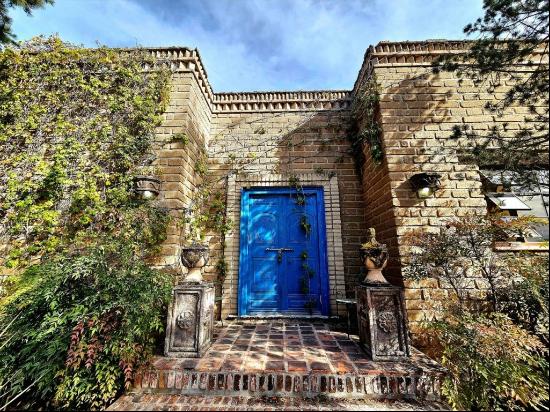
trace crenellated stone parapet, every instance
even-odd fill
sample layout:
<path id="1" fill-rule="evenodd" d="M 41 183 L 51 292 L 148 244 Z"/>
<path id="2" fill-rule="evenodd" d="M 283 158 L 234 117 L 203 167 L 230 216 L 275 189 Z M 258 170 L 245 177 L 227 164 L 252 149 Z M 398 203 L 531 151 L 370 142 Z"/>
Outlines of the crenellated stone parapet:
<path id="1" fill-rule="evenodd" d="M 386 41 L 381 41 L 375 46 L 369 46 L 365 53 L 363 63 L 353 89 L 354 94 L 365 79 L 369 78 L 375 66 L 414 66 L 424 65 L 429 66 L 433 63 L 435 59 L 443 55 L 464 54 L 470 47 L 473 41 L 465 40 L 455 40 L 435 39 L 437 40 L 413 41 L 402 41 L 398 42 Z M 541 57 L 541 61 L 548 62 L 548 52 L 542 47 L 535 51 L 534 55 Z"/>
<path id="2" fill-rule="evenodd" d="M 349 110 L 351 103 L 351 92 L 347 90 L 321 91 L 265 92 L 234 92 L 214 93 L 208 81 L 207 74 L 202 63 L 198 50 L 184 47 L 161 47 L 147 49 L 155 58 L 157 67 L 164 67 L 176 72 L 192 72 L 207 101 L 212 113 L 257 112 L 306 111 Z"/>
<path id="3" fill-rule="evenodd" d="M 236 93 L 218 93 L 214 94 L 214 111 L 218 113 L 270 111 L 310 111 L 333 110 L 349 110 L 351 103 L 351 91 L 339 90 L 336 91 L 307 91 L 285 92 L 258 92 Z"/>
<path id="4" fill-rule="evenodd" d="M 369 46 L 365 53 L 363 63 L 353 88 L 353 94 L 357 91 L 365 80 L 370 77 L 375 66 L 388 65 L 420 65 L 424 64 L 431 65 L 435 58 L 443 55 L 464 53 L 472 42 L 466 41 L 427 40 L 425 41 L 404 41 L 400 42 L 382 41 L 375 46 Z"/>
<path id="5" fill-rule="evenodd" d="M 210 107 L 212 106 L 213 96 L 213 91 L 208 81 L 206 70 L 204 68 L 199 52 L 196 48 L 192 49 L 185 47 L 177 47 L 164 47 L 148 48 L 147 50 L 155 57 L 158 67 L 168 68 L 176 72 L 180 71 L 193 73 L 201 90 L 205 96 Z"/>

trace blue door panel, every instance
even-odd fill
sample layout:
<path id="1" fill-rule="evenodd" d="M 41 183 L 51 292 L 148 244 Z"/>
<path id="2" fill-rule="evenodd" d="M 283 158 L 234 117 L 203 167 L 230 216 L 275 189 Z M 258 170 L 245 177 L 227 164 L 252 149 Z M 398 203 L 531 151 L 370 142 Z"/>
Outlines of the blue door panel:
<path id="1" fill-rule="evenodd" d="M 304 188 L 305 205 L 298 205 L 296 201 L 296 190 L 289 188 L 242 190 L 239 293 L 239 315 L 259 314 L 263 312 L 328 314 L 328 282 L 323 194 L 321 188 Z M 302 216 L 306 216 L 311 229 L 308 233 L 301 224 Z M 278 248 L 285 248 L 284 252 L 278 253 Z M 308 291 L 303 289 L 306 281 Z"/>

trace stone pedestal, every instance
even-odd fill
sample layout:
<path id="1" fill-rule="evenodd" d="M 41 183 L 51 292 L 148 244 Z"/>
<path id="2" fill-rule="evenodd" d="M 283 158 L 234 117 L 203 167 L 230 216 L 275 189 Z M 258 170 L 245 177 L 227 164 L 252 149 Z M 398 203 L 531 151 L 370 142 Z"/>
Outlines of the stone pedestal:
<path id="1" fill-rule="evenodd" d="M 182 283 L 174 288 L 172 300 L 168 314 L 165 347 L 165 355 L 171 357 L 201 357 L 212 343 L 214 322 L 214 300 L 215 294 L 213 285 L 209 283 Z"/>
<path id="2" fill-rule="evenodd" d="M 389 285 L 361 285 L 356 288 L 359 334 L 361 343 L 374 361 L 394 361 L 410 356 L 408 340 L 408 335 L 403 293 L 402 288 Z"/>

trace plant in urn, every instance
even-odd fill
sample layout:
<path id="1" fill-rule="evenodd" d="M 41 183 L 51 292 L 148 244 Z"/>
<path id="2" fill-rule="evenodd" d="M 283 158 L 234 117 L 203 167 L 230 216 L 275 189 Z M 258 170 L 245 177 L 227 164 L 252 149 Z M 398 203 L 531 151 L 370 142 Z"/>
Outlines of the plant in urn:
<path id="1" fill-rule="evenodd" d="M 361 245 L 361 258 L 367 270 L 367 276 L 362 282 L 368 284 L 388 284 L 388 281 L 383 277 L 382 270 L 386 267 L 389 256 L 387 246 L 384 244 L 380 244 L 376 239 L 375 228 L 369 228 L 369 233 L 370 235 L 369 240 Z"/>

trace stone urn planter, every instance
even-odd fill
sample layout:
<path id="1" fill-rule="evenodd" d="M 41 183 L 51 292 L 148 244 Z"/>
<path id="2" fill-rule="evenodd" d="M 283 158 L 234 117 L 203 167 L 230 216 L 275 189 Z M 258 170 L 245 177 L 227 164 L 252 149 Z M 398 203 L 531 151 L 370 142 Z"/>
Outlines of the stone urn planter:
<path id="1" fill-rule="evenodd" d="M 389 284 L 383 275 L 382 271 L 387 265 L 389 256 L 387 246 L 384 244 L 380 244 L 376 239 L 375 228 L 369 228 L 370 238 L 368 242 L 361 245 L 361 258 L 367 270 L 367 276 L 362 282 L 366 284 Z"/>
<path id="2" fill-rule="evenodd" d="M 195 243 L 191 245 L 182 247 L 180 256 L 182 263 L 189 271 L 185 279 L 186 282 L 202 282 L 202 278 L 201 269 L 208 263 L 209 257 L 209 249 L 208 245 Z"/>

